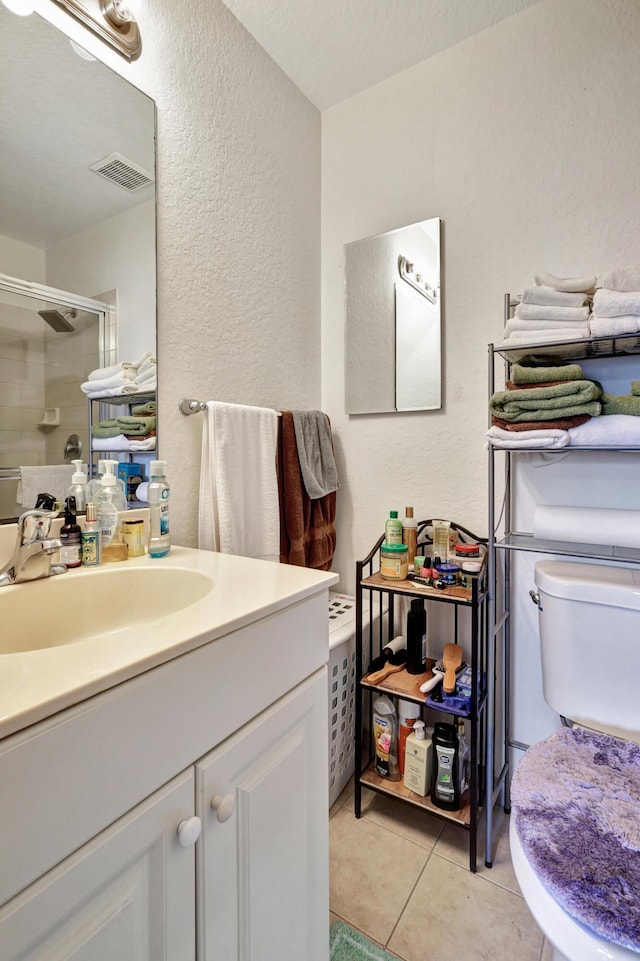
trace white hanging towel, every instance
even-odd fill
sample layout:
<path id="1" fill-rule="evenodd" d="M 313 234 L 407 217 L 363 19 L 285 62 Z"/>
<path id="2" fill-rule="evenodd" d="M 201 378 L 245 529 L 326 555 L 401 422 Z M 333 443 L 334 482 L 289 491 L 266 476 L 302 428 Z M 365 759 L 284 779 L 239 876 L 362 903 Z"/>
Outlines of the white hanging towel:
<path id="1" fill-rule="evenodd" d="M 203 427 L 199 506 L 199 548 L 278 562 L 280 553 L 280 520 L 276 464 L 277 450 L 277 413 L 271 409 L 208 401 Z"/>

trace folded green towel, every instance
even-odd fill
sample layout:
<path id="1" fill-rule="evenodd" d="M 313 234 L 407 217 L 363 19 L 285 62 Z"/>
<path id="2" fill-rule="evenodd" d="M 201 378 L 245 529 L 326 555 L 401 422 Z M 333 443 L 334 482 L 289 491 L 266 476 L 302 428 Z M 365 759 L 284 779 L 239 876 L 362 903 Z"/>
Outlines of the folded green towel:
<path id="1" fill-rule="evenodd" d="M 106 419 L 92 426 L 91 432 L 93 437 L 100 438 L 110 438 L 118 435 L 122 433 L 116 419 Z"/>
<path id="2" fill-rule="evenodd" d="M 122 416 L 117 418 L 116 422 L 119 428 L 119 432 L 128 435 L 145 435 L 156 428 L 156 416 L 145 417 L 141 416 Z"/>
<path id="3" fill-rule="evenodd" d="M 490 408 L 493 414 L 501 419 L 513 422 L 524 421 L 540 421 L 584 414 L 595 416 L 600 415 L 602 407 L 599 400 L 602 395 L 601 386 L 595 382 L 587 380 L 576 380 L 545 387 L 502 391 L 493 395 L 490 401 Z"/>
<path id="4" fill-rule="evenodd" d="M 570 364 L 554 366 L 544 366 L 530 365 L 526 363 L 515 363 L 511 369 L 511 379 L 514 384 L 537 383 L 545 383 L 555 381 L 565 381 L 580 380 L 584 378 L 584 374 L 579 364 Z"/>
<path id="5" fill-rule="evenodd" d="M 149 402 L 131 407 L 131 413 L 134 415 L 156 415 L 157 404 L 154 400 Z"/>
<path id="6" fill-rule="evenodd" d="M 640 396 L 634 394 L 626 395 L 612 395 L 604 392 L 602 399 L 603 409 L 603 414 L 609 415 L 620 414 L 640 416 Z"/>

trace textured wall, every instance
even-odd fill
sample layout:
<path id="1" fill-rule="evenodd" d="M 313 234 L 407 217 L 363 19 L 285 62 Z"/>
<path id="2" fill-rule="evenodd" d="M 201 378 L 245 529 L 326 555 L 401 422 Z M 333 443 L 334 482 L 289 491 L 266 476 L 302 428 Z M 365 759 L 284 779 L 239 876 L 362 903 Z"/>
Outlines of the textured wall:
<path id="1" fill-rule="evenodd" d="M 500 339 L 503 292 L 520 290 L 539 268 L 566 276 L 600 271 L 610 265 L 638 261 L 636 206 L 640 196 L 638 92 L 640 87 L 640 17 L 634 0 L 547 0 L 322 114 L 323 402 L 336 431 L 343 485 L 338 500 L 339 543 L 335 567 L 341 572 L 341 589 L 353 592 L 355 559 L 364 554 L 381 531 L 389 510 L 414 504 L 417 516 L 450 516 L 480 533 L 487 534 L 486 432 L 487 342 Z M 343 244 L 434 216 L 443 217 L 443 306 L 444 406 L 437 412 L 348 417 L 344 413 L 343 361 L 344 313 Z"/>
<path id="2" fill-rule="evenodd" d="M 140 17 L 144 48 L 140 59 L 131 65 L 99 43 L 48 0 L 39 0 L 39 11 L 156 100 L 158 132 L 158 335 L 160 444 L 172 486 L 172 530 L 176 543 L 196 544 L 201 417 L 183 418 L 176 409 L 183 395 L 276 407 L 317 407 L 320 403 L 320 278 L 319 263 L 320 115 L 218 0 L 152 0 L 149 11 Z"/>

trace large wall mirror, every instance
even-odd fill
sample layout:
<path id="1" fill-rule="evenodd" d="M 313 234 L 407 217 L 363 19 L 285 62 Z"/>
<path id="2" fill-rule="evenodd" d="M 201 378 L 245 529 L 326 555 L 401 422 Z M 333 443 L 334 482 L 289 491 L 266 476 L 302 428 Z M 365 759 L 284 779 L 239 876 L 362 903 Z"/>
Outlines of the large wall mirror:
<path id="1" fill-rule="evenodd" d="M 34 503 L 23 501 L 20 469 L 64 465 L 75 455 L 68 439 L 75 436 L 82 447 L 82 461 L 96 463 L 90 449 L 88 401 L 80 386 L 95 369 L 156 354 L 155 128 L 155 103 L 99 61 L 89 58 L 62 33 L 37 15 L 17 17 L 0 4 L 0 401 L 0 521 L 11 519 Z"/>
<path id="2" fill-rule="evenodd" d="M 346 413 L 360 414 L 439 409 L 441 405 L 441 301 L 440 278 L 440 218 L 435 218 L 345 245 L 346 328 L 345 351 L 345 379 Z"/>

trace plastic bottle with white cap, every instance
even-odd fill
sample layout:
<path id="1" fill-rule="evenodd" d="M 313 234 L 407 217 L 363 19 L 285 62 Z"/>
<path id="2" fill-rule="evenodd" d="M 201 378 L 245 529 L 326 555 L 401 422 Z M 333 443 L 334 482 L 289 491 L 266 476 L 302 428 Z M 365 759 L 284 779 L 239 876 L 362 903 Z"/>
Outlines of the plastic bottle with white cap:
<path id="1" fill-rule="evenodd" d="M 101 480 L 101 486 L 96 498 L 97 514 L 97 519 L 101 537 L 101 553 L 103 562 L 124 560 L 128 558 L 127 548 L 120 534 L 121 513 L 126 512 L 127 506 L 126 499 L 119 486 L 114 472 L 118 462 L 114 460 L 104 460 L 105 472 Z"/>
<path id="2" fill-rule="evenodd" d="M 71 486 L 68 492 L 68 496 L 75 498 L 76 512 L 85 512 L 87 500 L 86 494 L 87 476 L 81 459 L 76 459 L 71 462 L 75 467 L 75 471 L 72 476 Z"/>
<path id="3" fill-rule="evenodd" d="M 421 719 L 414 723 L 414 732 L 406 739 L 405 753 L 404 785 L 414 793 L 424 797 L 429 791 L 431 779 L 432 745 L 431 739 L 427 739 L 425 733 L 425 724 Z"/>

